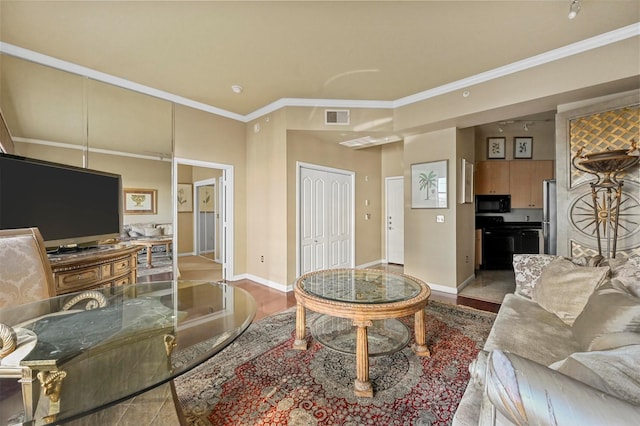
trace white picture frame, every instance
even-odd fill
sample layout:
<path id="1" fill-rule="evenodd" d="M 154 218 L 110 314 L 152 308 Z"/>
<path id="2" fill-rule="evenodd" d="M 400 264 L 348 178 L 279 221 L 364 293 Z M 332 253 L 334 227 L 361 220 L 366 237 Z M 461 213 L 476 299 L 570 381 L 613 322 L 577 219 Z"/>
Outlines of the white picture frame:
<path id="1" fill-rule="evenodd" d="M 448 160 L 440 160 L 436 161 L 413 164 L 411 166 L 411 184 L 412 208 L 448 208 Z"/>
<path id="2" fill-rule="evenodd" d="M 461 161 L 461 176 L 460 180 L 461 184 L 460 200 L 460 204 L 464 204 L 473 203 L 474 199 L 474 164 L 470 162 L 463 158 Z"/>
<path id="3" fill-rule="evenodd" d="M 514 159 L 532 159 L 533 155 L 532 154 L 532 149 L 533 137 L 514 137 Z"/>

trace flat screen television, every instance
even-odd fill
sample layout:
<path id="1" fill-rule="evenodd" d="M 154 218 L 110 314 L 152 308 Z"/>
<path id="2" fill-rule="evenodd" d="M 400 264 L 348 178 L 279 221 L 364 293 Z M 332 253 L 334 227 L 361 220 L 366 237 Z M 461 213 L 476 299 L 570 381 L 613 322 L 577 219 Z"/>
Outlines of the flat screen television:
<path id="1" fill-rule="evenodd" d="M 0 229 L 8 229 L 38 227 L 48 249 L 55 249 L 59 247 L 79 247 L 90 246 L 98 241 L 119 236 L 122 228 L 122 184 L 120 175 L 29 158 L 0 153 Z"/>

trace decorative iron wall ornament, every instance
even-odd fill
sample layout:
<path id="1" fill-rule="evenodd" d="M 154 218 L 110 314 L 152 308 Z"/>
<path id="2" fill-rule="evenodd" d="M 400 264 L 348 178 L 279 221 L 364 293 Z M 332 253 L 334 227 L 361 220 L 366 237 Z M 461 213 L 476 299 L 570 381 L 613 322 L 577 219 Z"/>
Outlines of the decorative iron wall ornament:
<path id="1" fill-rule="evenodd" d="M 631 149 L 625 149 L 609 150 L 591 154 L 582 154 L 583 148 L 579 149 L 571 161 L 572 166 L 579 171 L 596 176 L 595 181 L 590 182 L 591 192 L 591 202 L 587 201 L 586 195 L 578 199 L 572 206 L 572 216 L 574 225 L 584 233 L 595 233 L 599 255 L 603 255 L 601 240 L 605 239 L 607 244 L 605 254 L 609 257 L 615 258 L 620 228 L 625 233 L 633 233 L 639 226 L 638 221 L 640 217 L 637 213 L 640 209 L 637 198 L 626 195 L 624 201 L 622 196 L 623 180 L 618 177 L 626 171 L 640 162 L 640 156 L 635 140 L 631 140 Z M 591 219 L 586 212 L 591 208 Z"/>

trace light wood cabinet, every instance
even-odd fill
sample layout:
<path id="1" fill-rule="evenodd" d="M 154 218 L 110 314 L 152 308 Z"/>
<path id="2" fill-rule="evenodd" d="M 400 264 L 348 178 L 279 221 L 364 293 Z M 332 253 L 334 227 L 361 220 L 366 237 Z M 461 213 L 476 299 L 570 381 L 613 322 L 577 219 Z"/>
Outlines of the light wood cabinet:
<path id="1" fill-rule="evenodd" d="M 141 247 L 136 246 L 128 246 L 124 247 L 112 246 L 102 246 L 95 249 L 89 249 L 83 252 L 49 256 L 53 273 L 56 295 L 102 287 L 132 284 L 136 282 L 137 266 L 137 254 Z"/>
<path id="2" fill-rule="evenodd" d="M 509 181 L 511 198 L 511 208 L 543 208 L 543 189 L 542 182 L 546 179 L 552 179 L 554 176 L 554 162 L 550 160 L 518 160 L 514 161 L 510 161 Z"/>
<path id="3" fill-rule="evenodd" d="M 475 232 L 475 269 L 479 271 L 481 264 L 482 266 L 482 229 L 476 229 Z"/>
<path id="4" fill-rule="evenodd" d="M 475 187 L 475 193 L 479 195 L 498 194 L 509 194 L 509 188 L 510 174 L 509 161 L 494 160 L 492 161 L 479 161 L 476 166 Z"/>

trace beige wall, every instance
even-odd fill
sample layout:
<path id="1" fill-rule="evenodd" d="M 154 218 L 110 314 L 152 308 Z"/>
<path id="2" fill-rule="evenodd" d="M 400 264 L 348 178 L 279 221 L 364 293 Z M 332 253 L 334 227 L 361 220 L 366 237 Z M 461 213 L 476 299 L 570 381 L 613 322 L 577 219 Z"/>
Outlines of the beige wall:
<path id="1" fill-rule="evenodd" d="M 475 154 L 474 137 L 475 129 L 470 128 L 456 131 L 455 179 L 456 183 L 454 193 L 456 198 L 451 203 L 455 202 L 456 218 L 456 287 L 458 287 L 466 281 L 474 277 L 475 241 L 475 205 L 472 203 L 467 203 L 461 204 L 462 192 L 462 187 L 464 183 L 461 179 L 462 173 L 462 158 L 472 163 L 475 163 Z"/>
<path id="2" fill-rule="evenodd" d="M 247 200 L 245 124 L 198 110 L 178 105 L 175 105 L 174 131 L 175 157 L 181 159 L 186 159 L 225 165 L 233 166 L 234 182 L 234 274 L 246 274 L 247 250 Z M 186 250 L 183 243 L 179 243 L 179 251 Z M 192 236 L 194 231 L 191 224 L 191 231 L 186 231 Z M 181 226 L 180 218 L 177 226 Z"/>
<path id="3" fill-rule="evenodd" d="M 287 215 L 287 192 L 286 111 L 280 110 L 270 115 L 269 122 L 264 119 L 257 122 L 248 123 L 246 129 L 247 159 L 247 238 L 244 243 L 247 251 L 247 272 L 270 285 L 280 286 L 287 284 L 288 243 L 287 232 L 287 222 L 292 219 Z"/>
<path id="4" fill-rule="evenodd" d="M 482 161 L 487 159 L 487 138 L 492 137 L 504 137 L 506 142 L 505 148 L 505 160 L 513 160 L 514 137 L 533 137 L 533 142 L 532 159 L 537 160 L 555 160 L 555 119 L 548 122 L 537 122 L 529 127 L 529 132 L 524 132 L 523 127 L 524 123 L 512 124 L 503 125 L 503 132 L 499 133 L 497 124 L 490 124 L 475 127 L 475 152 L 477 161 Z"/>
<path id="5" fill-rule="evenodd" d="M 456 287 L 456 262 L 457 258 L 456 247 L 457 238 L 456 203 L 456 143 L 457 133 L 455 127 L 428 133 L 407 137 L 404 144 L 405 182 L 405 258 L 404 273 L 423 280 L 434 287 L 452 292 Z M 447 187 L 449 196 L 447 209 L 439 209 L 411 208 L 411 164 L 435 161 L 448 160 Z M 445 223 L 436 223 L 436 215 L 445 215 Z"/>
<path id="6" fill-rule="evenodd" d="M 381 172 L 381 152 L 380 147 L 374 147 L 356 150 L 329 143 L 316 140 L 299 132 L 289 132 L 288 145 L 288 179 L 289 193 L 288 212 L 291 219 L 289 223 L 289 243 L 293 249 L 291 258 L 288 266 L 288 275 L 291 279 L 295 279 L 296 265 L 295 251 L 296 235 L 295 220 L 297 196 L 296 187 L 296 163 L 301 162 L 355 172 L 355 226 L 354 230 L 355 242 L 355 265 L 367 264 L 381 259 L 381 225 L 382 221 L 380 189 L 382 185 Z M 371 215 L 369 220 L 364 220 L 367 213 Z M 369 206 L 365 206 L 365 200 L 369 200 Z"/>

